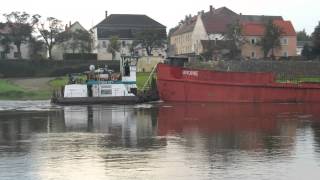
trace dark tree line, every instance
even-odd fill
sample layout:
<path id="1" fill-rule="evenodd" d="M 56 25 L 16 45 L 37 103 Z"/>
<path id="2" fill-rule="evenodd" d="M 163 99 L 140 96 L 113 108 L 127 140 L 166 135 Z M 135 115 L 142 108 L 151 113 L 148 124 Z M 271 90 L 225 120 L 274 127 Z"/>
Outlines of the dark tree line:
<path id="1" fill-rule="evenodd" d="M 308 59 L 308 60 L 320 58 L 320 21 L 319 24 L 315 27 L 314 32 L 310 35 L 312 36 L 305 35 L 307 36 L 303 39 L 302 40 L 311 42 L 312 43 L 308 43 L 304 44 L 303 49 L 301 55 Z"/>

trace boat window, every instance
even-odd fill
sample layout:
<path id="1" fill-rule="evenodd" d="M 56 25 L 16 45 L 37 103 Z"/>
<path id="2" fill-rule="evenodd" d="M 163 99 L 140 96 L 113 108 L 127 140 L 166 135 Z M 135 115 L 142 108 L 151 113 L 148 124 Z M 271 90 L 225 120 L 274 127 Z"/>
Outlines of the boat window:
<path id="1" fill-rule="evenodd" d="M 105 89 L 106 88 L 112 88 L 112 85 L 101 85 L 101 88 Z"/>
<path id="2" fill-rule="evenodd" d="M 101 92 L 102 95 L 112 95 L 112 89 L 102 89 Z"/>
<path id="3" fill-rule="evenodd" d="M 130 76 L 130 67 L 128 62 L 126 62 L 124 66 L 124 76 Z"/>

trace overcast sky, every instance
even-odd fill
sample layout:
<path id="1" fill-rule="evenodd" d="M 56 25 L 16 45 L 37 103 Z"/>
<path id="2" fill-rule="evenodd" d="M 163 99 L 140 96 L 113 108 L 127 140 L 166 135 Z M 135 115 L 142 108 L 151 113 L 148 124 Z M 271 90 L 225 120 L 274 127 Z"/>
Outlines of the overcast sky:
<path id="1" fill-rule="evenodd" d="M 55 17 L 61 20 L 65 23 L 79 21 L 85 28 L 89 29 L 104 19 L 106 10 L 110 14 L 145 14 L 149 16 L 169 28 L 171 28 L 178 24 L 179 21 L 184 18 L 186 14 L 195 14 L 199 11 L 203 10 L 208 11 L 210 4 L 217 8 L 225 6 L 237 13 L 240 13 L 248 15 L 278 15 L 283 16 L 284 19 L 291 20 L 297 32 L 298 31 L 304 29 L 309 33 L 313 32 L 314 28 L 320 20 L 320 13 L 319 9 L 320 5 L 320 0 L 156 0 L 158 1 L 152 0 L 8 0 L 10 1 L 1 0 L 0 14 L 7 13 L 14 11 L 25 11 L 31 14 L 39 14 L 43 16 L 50 16 Z M 0 21 L 4 21 L 3 17 Z"/>

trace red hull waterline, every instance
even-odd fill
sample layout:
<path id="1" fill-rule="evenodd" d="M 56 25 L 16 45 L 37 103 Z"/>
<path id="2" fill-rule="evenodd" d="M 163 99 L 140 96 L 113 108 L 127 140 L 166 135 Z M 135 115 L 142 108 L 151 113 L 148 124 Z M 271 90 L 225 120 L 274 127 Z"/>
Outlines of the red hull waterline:
<path id="1" fill-rule="evenodd" d="M 237 72 L 223 72 L 204 70 L 198 70 L 171 66 L 166 64 L 158 64 L 157 69 L 157 85 L 160 99 L 164 101 L 175 102 L 261 102 L 284 103 L 297 102 L 295 103 L 306 102 L 320 102 L 320 83 L 300 83 L 296 84 L 290 83 L 279 83 L 275 82 L 275 76 L 271 73 L 259 73 Z"/>

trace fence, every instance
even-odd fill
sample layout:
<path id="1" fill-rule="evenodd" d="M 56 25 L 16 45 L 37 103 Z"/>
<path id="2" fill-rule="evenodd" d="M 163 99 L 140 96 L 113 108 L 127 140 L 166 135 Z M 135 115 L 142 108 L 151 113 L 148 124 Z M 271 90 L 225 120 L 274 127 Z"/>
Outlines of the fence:
<path id="1" fill-rule="evenodd" d="M 250 61 L 221 61 L 199 62 L 193 62 L 186 65 L 188 67 L 206 69 L 216 70 L 221 71 L 227 71 L 248 72 L 272 72 L 276 74 L 278 78 L 283 79 L 294 79 L 298 77 L 320 77 L 320 61 L 282 61 L 260 60 Z"/>
<path id="2" fill-rule="evenodd" d="M 89 70 L 89 65 L 94 65 L 97 67 L 104 67 L 106 64 L 109 68 L 119 72 L 120 68 L 119 61 L 108 61 L 86 60 L 68 60 L 64 61 L 46 60 L 0 60 L 0 77 L 47 77 L 62 76 L 71 73 L 80 73 Z"/>

